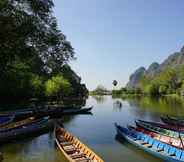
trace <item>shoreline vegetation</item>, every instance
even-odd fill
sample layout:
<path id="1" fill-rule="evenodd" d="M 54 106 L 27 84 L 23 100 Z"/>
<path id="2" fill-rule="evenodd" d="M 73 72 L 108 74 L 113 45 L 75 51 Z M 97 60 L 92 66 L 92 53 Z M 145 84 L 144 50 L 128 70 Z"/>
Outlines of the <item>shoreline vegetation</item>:
<path id="1" fill-rule="evenodd" d="M 183 95 L 180 94 L 182 93 L 173 93 L 169 94 L 165 93 L 166 94 L 156 93 L 158 94 L 145 93 L 140 89 L 131 89 L 123 88 L 114 90 L 110 91 L 112 90 L 107 90 L 104 86 L 100 85 L 94 90 L 89 92 L 89 95 L 92 96 L 101 96 L 110 95 L 114 98 L 121 98 L 142 97 L 150 97 L 154 98 L 171 97 L 177 99 L 184 99 Z"/>
<path id="2" fill-rule="evenodd" d="M 17 0 L 13 1 L 3 1 L 0 3 L 1 11 L 0 20 L 1 18 L 0 43 L 0 50 L 1 54 L 0 61 L 1 66 L 0 69 L 0 101 L 9 103 L 12 102 L 16 102 L 24 100 L 29 100 L 35 97 L 37 100 L 52 101 L 62 101 L 65 99 L 73 98 L 82 100 L 88 96 L 88 91 L 85 85 L 81 83 L 81 79 L 72 69 L 69 64 L 70 60 L 75 60 L 75 51 L 71 44 L 66 38 L 66 37 L 58 28 L 56 17 L 53 16 L 53 9 L 54 5 L 52 0 L 44 1 L 20 1 Z"/>

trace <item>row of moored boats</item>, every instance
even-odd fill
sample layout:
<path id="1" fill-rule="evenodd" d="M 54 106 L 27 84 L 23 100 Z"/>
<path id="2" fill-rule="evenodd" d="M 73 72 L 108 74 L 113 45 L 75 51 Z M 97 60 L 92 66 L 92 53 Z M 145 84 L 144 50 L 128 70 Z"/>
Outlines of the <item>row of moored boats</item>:
<path id="1" fill-rule="evenodd" d="M 32 136 L 36 135 L 36 133 L 40 133 L 42 131 L 49 130 L 47 129 L 51 127 L 49 126 L 53 126 L 53 122 L 51 123 L 48 117 L 33 116 L 22 119 L 22 118 L 17 120 L 16 115 L 12 114 L 7 114 L 3 115 L 0 115 L 0 143 L 9 142 L 13 140 L 23 139 L 23 137 Z M 78 139 L 65 130 L 64 129 L 64 128 L 60 126 L 55 121 L 54 135 L 55 133 L 55 140 L 57 145 L 60 150 L 68 160 L 68 161 L 75 162 L 103 162 L 103 160 L 90 149 L 85 145 Z M 86 112 L 87 109 L 88 113 L 92 108 L 91 107 L 86 109 L 80 110 L 82 112 Z M 1 153 L 0 155 L 0 161 L 4 160 L 3 159 L 3 157 Z M 70 109 L 69 111 L 65 111 L 65 113 L 71 113 Z M 78 112 L 78 110 L 74 112 L 74 113 Z"/>
<path id="2" fill-rule="evenodd" d="M 174 162 L 184 162 L 184 119 L 180 119 L 172 117 L 161 117 L 162 123 L 139 120 L 135 120 L 136 126 L 137 127 L 131 126 L 123 127 L 117 124 L 115 124 L 116 129 L 119 137 L 123 138 L 140 149 L 144 150 L 144 151 L 157 157 L 165 161 Z"/>
<path id="3" fill-rule="evenodd" d="M 172 117 L 161 117 L 162 123 L 139 120 L 135 120 L 136 127 L 128 125 L 127 127 L 123 127 L 117 124 L 115 124 L 118 136 L 125 139 L 130 143 L 147 152 L 153 155 L 166 161 L 175 162 L 184 162 L 184 119 L 180 119 Z M 49 128 L 49 117 L 30 117 L 16 121 L 14 115 L 0 115 L 0 143 L 8 141 L 29 135 L 33 135 L 36 133 Z M 103 160 L 89 148 L 78 139 L 65 130 L 64 128 L 55 123 L 55 127 L 54 131 L 55 137 L 55 141 L 61 153 L 65 156 L 68 161 L 73 162 L 103 162 Z M 2 156 L 0 154 L 0 160 L 2 160 Z"/>

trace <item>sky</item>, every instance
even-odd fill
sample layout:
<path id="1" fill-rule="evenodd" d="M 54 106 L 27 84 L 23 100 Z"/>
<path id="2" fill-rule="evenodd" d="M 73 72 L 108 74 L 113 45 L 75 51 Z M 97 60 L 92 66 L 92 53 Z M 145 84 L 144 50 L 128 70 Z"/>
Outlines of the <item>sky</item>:
<path id="1" fill-rule="evenodd" d="M 112 89 L 112 80 L 118 80 L 118 87 L 124 87 L 128 81 L 131 73 L 141 66 L 148 67 L 153 62 L 161 63 L 165 59 L 171 54 L 180 50 L 184 43 L 184 0 L 53 0 L 55 4 L 54 13 L 58 21 L 59 29 L 65 34 L 75 50 L 77 60 L 70 62 L 71 66 L 78 75 L 82 77 L 82 82 L 86 84 L 87 88 L 91 90 L 95 89 L 98 85 L 102 85 L 109 89 Z"/>

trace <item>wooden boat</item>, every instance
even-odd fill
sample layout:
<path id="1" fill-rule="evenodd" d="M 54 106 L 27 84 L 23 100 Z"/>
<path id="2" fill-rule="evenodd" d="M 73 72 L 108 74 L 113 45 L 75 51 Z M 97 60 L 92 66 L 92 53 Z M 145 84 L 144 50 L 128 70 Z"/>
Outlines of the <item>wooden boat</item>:
<path id="1" fill-rule="evenodd" d="M 139 127 L 133 128 L 135 127 L 129 126 L 129 129 L 133 129 L 139 132 L 141 132 L 157 140 L 170 145 L 174 147 L 181 148 L 179 149 L 184 149 L 184 143 L 183 143 L 184 141 L 182 139 L 178 138 L 174 138 L 166 135 L 162 135 L 154 132 L 153 131 L 149 131 L 143 128 Z"/>
<path id="2" fill-rule="evenodd" d="M 176 127 L 177 126 L 184 127 L 184 119 L 174 118 L 176 117 L 172 117 L 166 116 L 168 117 L 161 117 L 161 119 L 164 123 L 175 126 Z"/>
<path id="3" fill-rule="evenodd" d="M 68 132 L 64 130 L 65 129 L 58 126 L 56 126 L 55 129 L 55 140 L 58 147 L 63 154 L 65 156 L 68 161 L 73 162 L 103 162 L 103 160 L 90 149 L 82 143 L 77 138 L 73 136 Z"/>
<path id="4" fill-rule="evenodd" d="M 119 137 L 123 138 L 140 149 L 154 156 L 164 160 L 164 161 L 171 162 L 184 162 L 184 151 L 175 147 L 169 145 L 161 142 L 157 140 L 152 138 L 149 136 L 137 131 L 119 126 L 120 125 L 115 124 L 116 129 L 119 136 Z"/>
<path id="5" fill-rule="evenodd" d="M 154 126 L 148 123 L 141 121 L 135 121 L 136 125 L 139 127 L 146 129 L 146 130 L 154 132 L 162 135 L 169 136 L 174 138 L 178 138 L 182 137 L 180 138 L 184 139 L 184 133 L 181 132 L 181 133 L 171 130 L 166 129 L 156 126 Z"/>
<path id="6" fill-rule="evenodd" d="M 77 108 L 71 109 L 67 109 L 63 110 L 63 115 L 72 114 L 83 114 L 88 113 L 94 108 L 92 107 L 88 107 L 90 108 L 86 108 L 78 109 Z"/>
<path id="7" fill-rule="evenodd" d="M 8 141 L 8 142 L 12 140 L 20 138 L 21 139 L 23 138 L 21 137 L 27 136 L 25 137 L 29 136 L 32 136 L 37 135 L 35 133 L 39 132 L 47 128 L 48 127 L 48 123 L 49 117 L 45 117 L 39 120 L 40 121 L 34 122 L 34 121 L 28 124 L 24 125 L 21 126 L 7 131 L 3 132 L 0 133 L 0 143 L 3 143 Z"/>
<path id="8" fill-rule="evenodd" d="M 13 115 L 0 115 L 0 127 L 4 126 L 10 123 L 14 120 L 15 116 Z"/>
<path id="9" fill-rule="evenodd" d="M 78 108 L 65 107 L 61 108 L 54 108 L 45 107 L 41 108 L 32 108 L 15 111 L 9 112 L 7 112 L 2 115 L 14 115 L 16 119 L 21 119 L 33 116 L 41 117 L 48 116 L 55 116 L 68 115 L 79 114 L 83 114 L 87 113 L 86 114 L 90 113 L 90 111 L 91 111 L 93 107 L 81 108 L 82 109 Z"/>
<path id="10" fill-rule="evenodd" d="M 141 120 L 137 120 L 144 123 L 150 124 L 154 126 L 166 129 L 175 131 L 180 132 L 184 132 L 184 127 L 180 126 L 176 126 L 172 125 L 159 123 L 155 122 L 145 121 Z"/>
<path id="11" fill-rule="evenodd" d="M 13 122 L 7 125 L 0 127 L 0 133 L 3 132 L 7 131 L 20 127 L 24 126 L 28 124 L 32 123 L 36 122 L 35 123 L 40 121 L 41 119 L 40 118 L 38 119 L 34 117 L 29 117 L 29 118 L 15 122 Z"/>

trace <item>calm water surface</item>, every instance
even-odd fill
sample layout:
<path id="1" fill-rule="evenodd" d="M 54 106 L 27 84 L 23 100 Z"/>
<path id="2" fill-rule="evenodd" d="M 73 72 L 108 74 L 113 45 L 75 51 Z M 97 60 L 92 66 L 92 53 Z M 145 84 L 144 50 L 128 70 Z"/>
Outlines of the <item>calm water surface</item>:
<path id="1" fill-rule="evenodd" d="M 81 139 L 82 142 L 86 144 L 91 148 L 107 162 L 135 162 L 133 161 L 142 162 L 160 162 L 160 160 L 152 156 L 147 154 L 124 141 L 120 142 L 116 139 L 116 133 L 114 125 L 115 122 L 125 126 L 128 124 L 134 124 L 134 119 L 142 119 L 155 121 L 159 121 L 159 116 L 163 114 L 171 114 L 180 115 L 184 114 L 184 102 L 177 99 L 171 99 L 167 98 L 159 99 L 144 98 L 132 99 L 113 99 L 110 95 L 105 97 L 90 97 L 87 101 L 87 106 L 93 105 L 94 107 L 92 111 L 93 115 L 79 115 L 67 117 L 64 118 L 64 124 L 67 130 L 68 130 L 76 136 Z M 35 138 L 31 138 L 21 141 L 1 146 L 1 150 L 3 153 L 5 158 L 4 162 L 65 162 L 65 159 L 55 147 L 54 142 L 53 132 L 50 132 Z M 116 103 L 117 100 L 121 101 L 123 107 L 119 107 Z"/>

